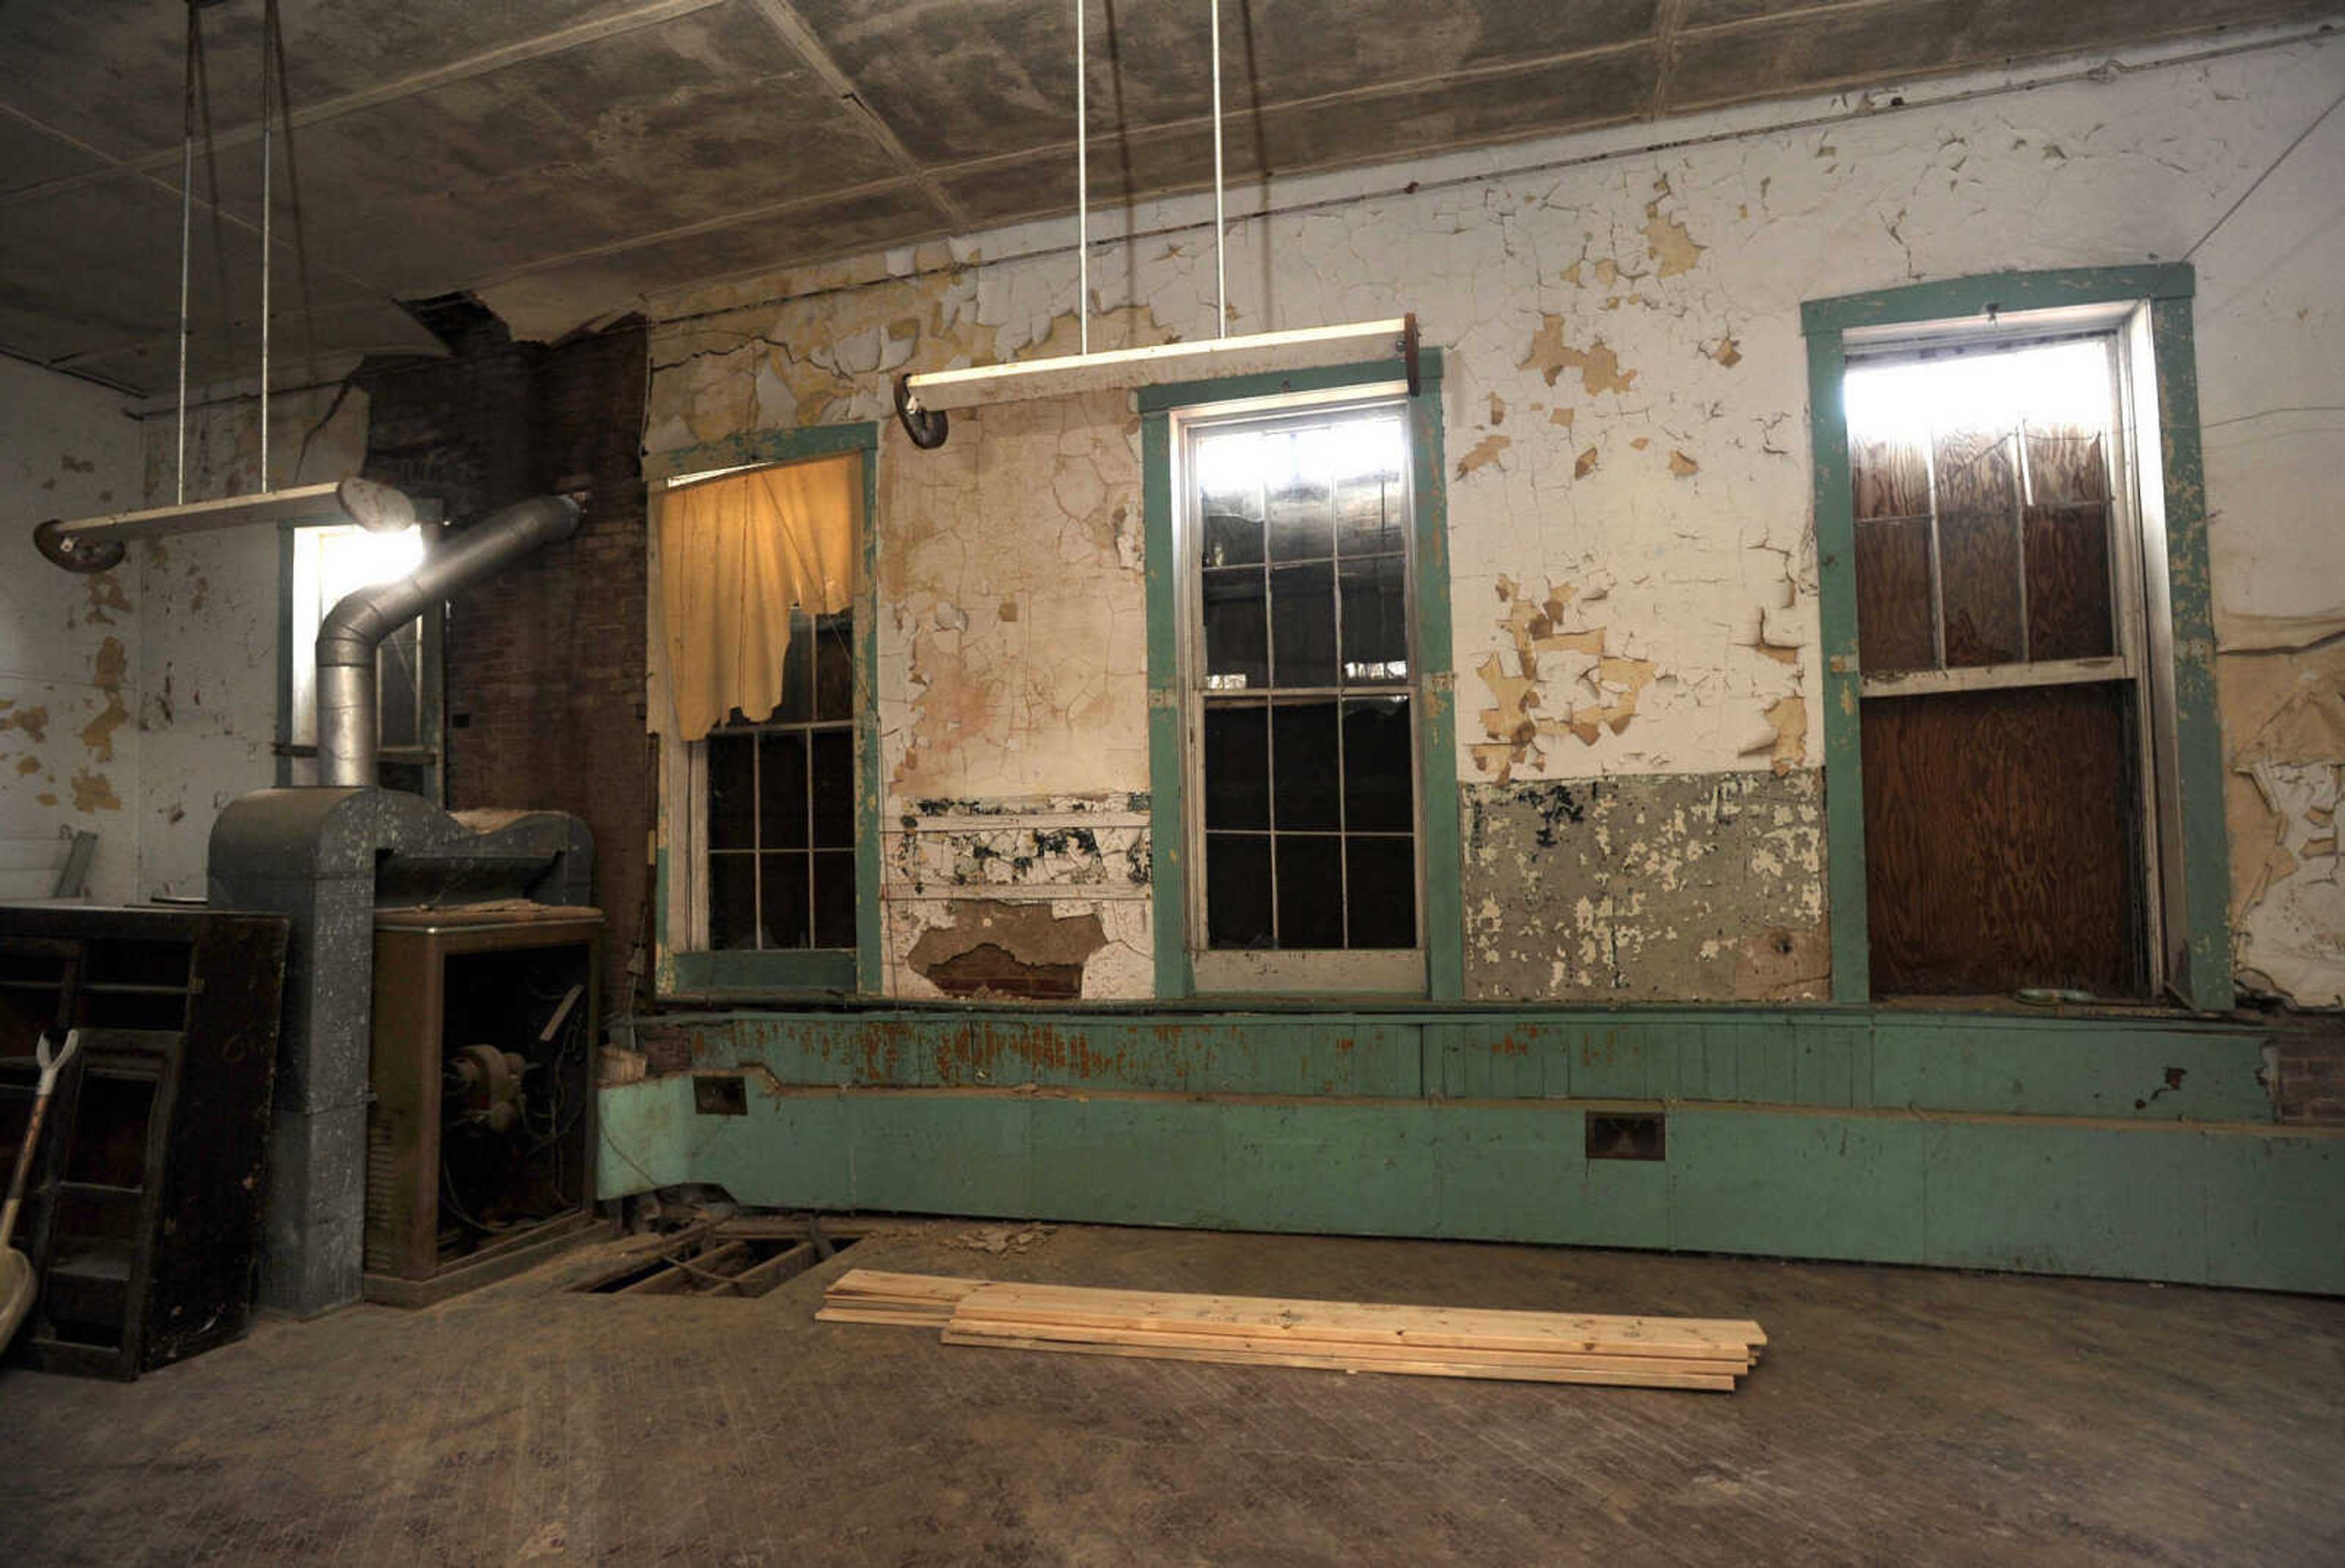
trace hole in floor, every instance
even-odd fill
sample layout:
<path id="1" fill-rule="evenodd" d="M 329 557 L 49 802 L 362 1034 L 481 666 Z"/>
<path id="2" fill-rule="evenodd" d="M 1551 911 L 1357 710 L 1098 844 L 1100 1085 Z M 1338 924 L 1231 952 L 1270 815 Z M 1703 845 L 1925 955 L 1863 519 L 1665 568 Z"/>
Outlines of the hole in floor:
<path id="1" fill-rule="evenodd" d="M 802 1224 L 786 1233 L 744 1220 L 684 1231 L 648 1249 L 645 1255 L 604 1271 L 568 1288 L 581 1293 L 639 1296 L 692 1296 L 741 1299 L 759 1297 L 861 1240 L 861 1231 L 810 1230 Z"/>

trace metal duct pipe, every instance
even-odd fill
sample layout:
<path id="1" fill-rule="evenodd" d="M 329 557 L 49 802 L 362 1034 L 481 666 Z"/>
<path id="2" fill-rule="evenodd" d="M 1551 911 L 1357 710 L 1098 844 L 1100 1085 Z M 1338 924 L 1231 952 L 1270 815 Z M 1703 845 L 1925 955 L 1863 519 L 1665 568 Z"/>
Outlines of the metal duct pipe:
<path id="1" fill-rule="evenodd" d="M 435 602 L 492 574 L 533 551 L 571 537 L 581 517 L 579 504 L 565 497 L 542 496 L 515 504 L 451 538 L 413 573 L 397 582 L 358 590 L 340 601 L 323 619 L 316 642 L 317 733 L 321 784 L 334 786 L 372 786 L 377 780 L 377 649 L 386 637 Z"/>

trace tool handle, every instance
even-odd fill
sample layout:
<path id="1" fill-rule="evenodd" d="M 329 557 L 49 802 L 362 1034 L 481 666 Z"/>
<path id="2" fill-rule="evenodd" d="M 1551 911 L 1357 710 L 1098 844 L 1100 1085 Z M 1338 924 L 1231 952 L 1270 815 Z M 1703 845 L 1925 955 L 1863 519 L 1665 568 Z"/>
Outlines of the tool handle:
<path id="1" fill-rule="evenodd" d="M 77 1048 L 78 1031 L 69 1031 L 63 1048 L 52 1057 L 46 1035 L 41 1036 L 36 1049 L 40 1070 L 36 1097 L 17 1157 L 4 1209 L 0 1207 L 0 1249 L 5 1249 L 13 1236 L 40 1134 L 57 1077 Z"/>

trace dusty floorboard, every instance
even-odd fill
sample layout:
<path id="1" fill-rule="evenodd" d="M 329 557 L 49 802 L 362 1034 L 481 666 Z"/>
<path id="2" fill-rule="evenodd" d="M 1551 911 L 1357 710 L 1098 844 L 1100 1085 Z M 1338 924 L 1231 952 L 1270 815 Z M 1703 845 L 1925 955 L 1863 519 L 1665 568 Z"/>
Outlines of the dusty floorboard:
<path id="1" fill-rule="evenodd" d="M 937 1222 L 879 1237 L 761 1300 L 631 1300 L 561 1292 L 586 1255 L 428 1312 L 360 1308 L 308 1324 L 271 1324 L 241 1343 L 126 1386 L 0 1372 L 0 1557 L 12 1563 L 2336 1563 L 2345 1559 L 2345 1302 L 2112 1283 L 1530 1248 L 1068 1228 L 999 1256 L 964 1245 L 975 1228 Z M 1771 1337 L 1765 1361 L 1733 1396 L 1394 1378 L 944 1348 L 931 1332 L 811 1321 L 824 1280 L 850 1264 L 1091 1284 L 1760 1319 Z"/>

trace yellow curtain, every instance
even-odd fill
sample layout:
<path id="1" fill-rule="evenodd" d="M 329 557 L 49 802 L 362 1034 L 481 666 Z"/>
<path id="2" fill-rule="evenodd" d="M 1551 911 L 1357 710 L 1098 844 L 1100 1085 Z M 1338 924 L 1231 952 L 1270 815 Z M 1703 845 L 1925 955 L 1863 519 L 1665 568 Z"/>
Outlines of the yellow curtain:
<path id="1" fill-rule="evenodd" d="M 658 498 L 663 673 L 674 711 L 675 734 L 696 742 L 736 708 L 752 722 L 767 718 L 780 703 L 792 607 L 822 615 L 850 607 L 856 584 L 862 492 L 861 456 L 850 455 L 730 475 L 664 491 Z"/>

